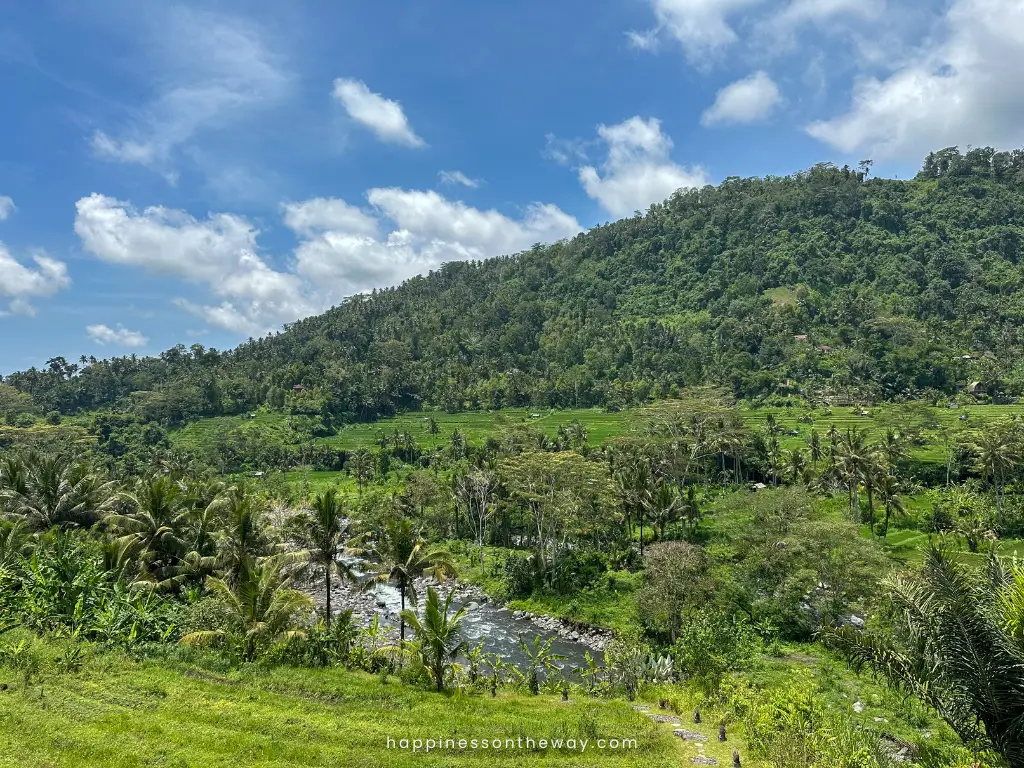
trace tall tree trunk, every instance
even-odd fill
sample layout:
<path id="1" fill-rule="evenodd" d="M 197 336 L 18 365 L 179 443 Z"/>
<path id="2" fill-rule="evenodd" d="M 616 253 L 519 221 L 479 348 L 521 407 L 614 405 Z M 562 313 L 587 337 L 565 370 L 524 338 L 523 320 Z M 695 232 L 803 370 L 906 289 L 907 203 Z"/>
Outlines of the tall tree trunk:
<path id="1" fill-rule="evenodd" d="M 331 585 L 331 577 L 330 570 L 326 569 L 325 577 L 326 589 L 326 617 L 325 619 L 327 628 L 330 629 L 332 614 Z"/>

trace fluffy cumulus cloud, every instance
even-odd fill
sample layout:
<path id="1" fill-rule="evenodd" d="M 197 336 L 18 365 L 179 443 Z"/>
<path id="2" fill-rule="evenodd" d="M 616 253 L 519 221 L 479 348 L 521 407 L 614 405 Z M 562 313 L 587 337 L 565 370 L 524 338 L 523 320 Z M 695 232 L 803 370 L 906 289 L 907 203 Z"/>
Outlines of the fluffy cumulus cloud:
<path id="1" fill-rule="evenodd" d="M 870 154 L 877 158 L 917 158 L 928 150 L 950 145 L 991 145 L 1009 148 L 1024 143 L 1024 92 L 1019 85 L 1019 73 L 1024 70 L 1024 5 L 1018 0 L 955 0 L 944 16 L 942 34 L 932 39 L 886 78 L 864 77 L 857 82 L 848 111 L 834 118 L 813 123 L 807 129 L 810 134 L 842 152 Z"/>
<path id="2" fill-rule="evenodd" d="M 35 310 L 31 303 L 32 298 L 46 298 L 71 285 L 65 264 L 40 253 L 33 255 L 34 268 L 20 263 L 0 242 L 0 315 L 11 314 L 35 315 Z"/>
<path id="3" fill-rule="evenodd" d="M 110 132 L 99 130 L 92 135 L 91 142 L 94 153 L 104 159 L 147 166 L 174 180 L 174 151 L 204 131 L 220 129 L 251 114 L 253 110 L 276 103 L 286 92 L 290 78 L 279 57 L 266 44 L 261 30 L 246 20 L 173 6 L 145 15 L 147 25 L 139 34 L 146 41 L 147 59 L 142 68 L 159 85 L 150 101 L 132 110 L 128 123 Z"/>
<path id="4" fill-rule="evenodd" d="M 582 230 L 578 221 L 553 205 L 535 204 L 528 206 L 521 218 L 514 219 L 494 210 L 482 210 L 446 198 L 434 191 L 421 191 L 378 187 L 367 192 L 367 199 L 378 219 L 378 232 L 370 233 L 358 220 L 353 227 L 349 216 L 340 216 L 333 222 L 324 221 L 317 232 L 295 228 L 303 238 L 296 252 L 296 272 L 313 285 L 332 284 L 336 296 L 352 294 L 374 286 L 394 284 L 405 278 L 428 271 L 448 261 L 486 258 L 521 251 L 538 242 L 548 242 L 573 236 Z M 306 205 L 321 208 L 325 201 L 316 200 L 292 206 L 285 223 L 308 219 L 303 210 Z M 342 201 L 331 201 L 344 207 Z"/>
<path id="5" fill-rule="evenodd" d="M 207 287 L 222 302 L 214 307 L 183 302 L 184 306 L 218 325 L 235 331 L 252 333 L 307 314 L 314 309 L 303 294 L 300 280 L 296 276 L 274 270 L 257 253 L 257 231 L 245 218 L 224 214 L 213 215 L 205 220 L 198 220 L 181 211 L 157 207 L 136 211 L 128 203 L 97 194 L 78 200 L 75 229 L 85 249 L 104 261 L 116 264 L 143 268 L 153 273 L 171 276 Z"/>
<path id="6" fill-rule="evenodd" d="M 367 127 L 383 141 L 415 148 L 425 147 L 425 143 L 413 130 L 400 103 L 373 92 L 362 81 L 354 79 L 339 78 L 334 81 L 333 96 L 343 107 L 351 119 Z"/>
<path id="7" fill-rule="evenodd" d="M 104 324 L 88 325 L 85 330 L 89 338 L 98 344 L 134 348 L 145 347 L 149 340 L 141 332 L 129 330 L 118 324 L 116 328 L 112 328 Z"/>
<path id="8" fill-rule="evenodd" d="M 12 198 L 8 196 L 0 196 L 0 221 L 6 220 L 13 211 L 17 209 Z"/>
<path id="9" fill-rule="evenodd" d="M 245 218 L 221 213 L 200 221 L 184 212 L 158 207 L 139 210 L 122 201 L 96 194 L 78 201 L 75 228 L 86 250 L 104 261 L 167 275 L 199 285 L 221 302 L 204 304 L 180 299 L 176 303 L 216 326 L 241 333 L 258 334 L 324 309 L 350 295 L 377 287 L 392 285 L 452 260 L 480 259 L 524 250 L 537 242 L 548 242 L 573 236 L 582 230 L 577 220 L 552 205 L 532 204 L 516 219 L 493 210 L 481 210 L 428 191 L 383 188 L 369 190 L 363 207 L 339 199 L 317 198 L 283 205 L 283 221 L 300 239 L 288 270 L 276 269 L 258 253 L 258 232 Z"/>
<path id="10" fill-rule="evenodd" d="M 620 217 L 632 214 L 636 210 L 644 210 L 653 203 L 663 201 L 678 189 L 704 186 L 710 181 L 705 171 L 698 167 L 685 168 L 672 161 L 670 156 L 673 145 L 671 138 L 662 132 L 660 121 L 654 118 L 645 119 L 635 116 L 618 125 L 598 126 L 598 134 L 607 151 L 607 156 L 600 169 L 590 165 L 582 166 L 578 172 L 580 181 L 588 195 L 599 203 L 611 216 Z"/>
<path id="11" fill-rule="evenodd" d="M 783 100 L 779 88 L 769 75 L 763 71 L 758 71 L 748 77 L 735 82 L 720 90 L 713 105 L 703 113 L 701 121 L 705 126 L 752 123 L 766 119 Z"/>

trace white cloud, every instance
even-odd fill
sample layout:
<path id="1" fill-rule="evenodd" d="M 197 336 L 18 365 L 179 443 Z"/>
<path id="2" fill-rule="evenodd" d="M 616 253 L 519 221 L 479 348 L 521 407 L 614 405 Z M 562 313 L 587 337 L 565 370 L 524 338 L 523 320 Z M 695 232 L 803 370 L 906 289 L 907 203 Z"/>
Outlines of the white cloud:
<path id="1" fill-rule="evenodd" d="M 427 146 L 424 141 L 414 133 L 399 102 L 391 100 L 371 91 L 363 82 L 355 79 L 339 78 L 334 81 L 333 97 L 338 100 L 351 118 L 372 130 L 381 140 L 416 148 Z"/>
<path id="2" fill-rule="evenodd" d="M 955 0 L 944 16 L 942 33 L 911 56 L 886 78 L 864 77 L 857 82 L 848 112 L 807 126 L 808 134 L 843 152 L 869 154 L 879 159 L 895 158 L 918 159 L 927 151 L 951 145 L 1019 146 L 1024 140 L 1024 91 L 1019 86 L 1019 74 L 1024 68 L 1024 5 L 1018 0 Z"/>
<path id="3" fill-rule="evenodd" d="M 217 130 L 246 117 L 255 109 L 273 104 L 286 92 L 289 78 L 279 58 L 265 44 L 260 30 L 244 19 L 175 7 L 147 16 L 150 26 L 143 34 L 147 42 L 147 59 L 141 70 L 153 69 L 152 80 L 157 84 L 155 96 L 144 106 L 134 111 L 131 120 L 114 135 L 97 130 L 90 139 L 96 156 L 113 161 L 140 164 L 162 173 L 170 182 L 176 180 L 173 152 L 203 131 Z"/>
<path id="4" fill-rule="evenodd" d="M 103 324 L 88 325 L 85 330 L 90 339 L 101 345 L 111 345 L 136 348 L 147 346 L 149 339 L 140 332 L 128 330 L 119 324 L 115 329 Z"/>
<path id="5" fill-rule="evenodd" d="M 365 231 L 338 225 L 328 227 L 311 237 L 307 231 L 296 253 L 297 272 L 314 285 L 332 284 L 344 295 L 364 291 L 374 286 L 394 284 L 413 275 L 426 272 L 448 261 L 486 258 L 521 251 L 538 242 L 548 242 L 572 236 L 582 231 L 578 221 L 553 205 L 534 204 L 528 207 L 522 219 L 513 219 L 493 210 L 486 211 L 448 200 L 435 191 L 420 191 L 378 187 L 367 192 L 367 198 L 381 215 L 381 230 L 388 232 L 379 236 L 368 235 Z"/>
<path id="6" fill-rule="evenodd" d="M 314 308 L 303 294 L 300 281 L 296 276 L 272 270 L 256 253 L 257 231 L 243 218 L 227 214 L 212 215 L 205 221 L 198 220 L 183 212 L 156 206 L 137 212 L 127 203 L 97 194 L 78 200 L 75 230 L 87 250 L 106 262 L 143 268 L 150 272 L 178 277 L 189 282 L 203 285 L 224 301 L 216 308 L 187 304 L 190 308 L 219 325 L 240 332 L 258 332 L 310 313 Z"/>
<path id="7" fill-rule="evenodd" d="M 6 220 L 12 212 L 16 210 L 16 207 L 12 198 L 8 196 L 0 196 L 0 221 Z"/>
<path id="8" fill-rule="evenodd" d="M 213 305 L 177 298 L 176 303 L 214 325 L 240 333 L 257 334 L 323 310 L 350 295 L 378 287 L 390 286 L 449 261 L 490 257 L 524 250 L 533 244 L 571 237 L 582 230 L 577 220 L 552 205 L 531 204 L 518 219 L 446 199 L 437 192 L 382 188 L 367 192 L 368 208 L 360 208 L 340 199 L 318 198 L 282 205 L 284 223 L 301 238 L 288 271 L 276 270 L 258 255 L 257 231 L 245 218 L 219 213 L 200 221 L 184 212 L 158 207 L 137 211 L 127 203 L 97 194 L 79 200 L 75 228 L 86 250 L 105 261 L 172 276 L 201 286 L 221 302 Z"/>
<path id="9" fill-rule="evenodd" d="M 701 120 L 703 125 L 708 126 L 723 124 L 742 124 L 756 122 L 767 118 L 782 101 L 782 97 L 778 87 L 769 75 L 763 71 L 759 71 L 725 87 L 718 92 L 714 104 L 703 113 Z"/>
<path id="10" fill-rule="evenodd" d="M 705 64 L 707 58 L 712 57 L 725 47 L 736 42 L 739 38 L 729 19 L 733 16 L 758 4 L 762 0 L 650 0 L 658 24 L 653 30 L 629 33 L 631 42 L 636 47 L 649 50 L 655 48 L 658 34 L 667 33 L 681 44 L 689 61 L 695 64 Z"/>
<path id="11" fill-rule="evenodd" d="M 474 189 L 480 186 L 480 180 L 471 178 L 459 170 L 449 171 L 441 170 L 438 175 L 441 182 L 445 184 L 458 184 Z"/>
<path id="12" fill-rule="evenodd" d="M 610 215 L 620 217 L 632 214 L 636 210 L 644 210 L 654 203 L 663 201 L 680 188 L 702 187 L 708 183 L 708 176 L 701 167 L 684 168 L 670 159 L 673 142 L 661 129 L 660 121 L 654 118 L 646 120 L 635 116 L 618 125 L 598 127 L 598 134 L 607 147 L 607 158 L 599 172 L 594 166 L 583 166 L 578 172 L 580 181 L 588 195 L 599 202 Z"/>
<path id="13" fill-rule="evenodd" d="M 315 198 L 298 203 L 287 203 L 282 206 L 285 212 L 285 223 L 291 230 L 305 237 L 311 237 L 320 231 L 339 230 L 366 237 L 377 237 L 379 232 L 379 222 L 375 217 L 340 199 L 332 198 Z"/>
<path id="14" fill-rule="evenodd" d="M 0 310 L 0 315 L 9 314 L 35 315 L 35 311 L 29 300 L 34 297 L 49 297 L 72 284 L 65 264 L 40 253 L 33 255 L 34 269 L 23 265 L 14 258 L 2 243 L 0 243 L 0 297 L 8 300 L 7 310 Z"/>

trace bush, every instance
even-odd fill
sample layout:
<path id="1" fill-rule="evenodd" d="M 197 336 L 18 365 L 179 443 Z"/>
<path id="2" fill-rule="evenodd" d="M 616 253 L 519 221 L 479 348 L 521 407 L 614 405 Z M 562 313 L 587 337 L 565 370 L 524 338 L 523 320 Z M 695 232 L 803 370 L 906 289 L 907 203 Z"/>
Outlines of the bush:
<path id="1" fill-rule="evenodd" d="M 501 580 L 505 599 L 512 599 L 529 596 L 533 591 L 536 581 L 536 576 L 532 558 L 511 553 L 507 553 L 505 558 Z"/>
<path id="2" fill-rule="evenodd" d="M 741 619 L 729 618 L 715 611 L 705 610 L 688 614 L 683 624 L 678 638 L 670 651 L 677 670 L 692 679 L 703 690 L 711 692 L 716 691 L 727 674 L 750 666 L 759 650 L 759 642 L 757 636 L 747 623 Z"/>

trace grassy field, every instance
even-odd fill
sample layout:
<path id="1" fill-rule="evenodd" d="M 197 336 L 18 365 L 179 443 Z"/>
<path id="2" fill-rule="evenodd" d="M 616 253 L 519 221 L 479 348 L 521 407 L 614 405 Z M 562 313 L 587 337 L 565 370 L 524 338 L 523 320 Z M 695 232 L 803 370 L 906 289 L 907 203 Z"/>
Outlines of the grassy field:
<path id="1" fill-rule="evenodd" d="M 258 766 L 479 766 L 483 765 L 656 766 L 681 764 L 696 748 L 672 736 L 672 726 L 652 722 L 625 703 L 582 700 L 565 703 L 553 696 L 528 697 L 501 692 L 496 700 L 483 695 L 437 694 L 368 675 L 332 669 L 320 670 L 252 667 L 220 673 L 198 666 L 134 660 L 116 653 L 93 653 L 77 673 L 57 673 L 52 663 L 61 646 L 36 641 L 36 652 L 45 656 L 42 676 L 25 689 L 22 674 L 0 665 L 0 759 L 0 766 L 11 768 L 92 767 L 96 768 Z M 401 739 L 521 739 L 587 739 L 587 750 L 524 748 L 461 750 L 457 748 L 414 752 L 398 748 Z M 736 741 L 720 746 L 712 737 L 703 751 L 725 763 Z M 636 748 L 597 749 L 596 739 L 636 739 Z"/>
<path id="2" fill-rule="evenodd" d="M 561 410 L 555 411 L 509 409 L 495 412 L 470 412 L 451 414 L 435 412 L 413 412 L 369 424 L 348 425 L 335 436 L 323 439 L 330 445 L 345 449 L 375 446 L 379 436 L 408 431 L 422 445 L 445 444 L 457 428 L 470 442 L 481 442 L 490 436 L 499 434 L 502 429 L 517 424 L 527 424 L 542 430 L 550 437 L 556 436 L 559 425 L 567 425 L 576 418 L 588 428 L 588 443 L 595 446 L 620 433 L 629 420 L 629 412 L 607 413 L 599 409 Z M 437 422 L 440 432 L 436 437 L 429 435 L 428 425 L 431 416 Z"/>
<path id="3" fill-rule="evenodd" d="M 784 449 L 805 448 L 811 432 L 816 429 L 823 437 L 832 424 L 843 433 L 849 428 L 861 428 L 874 438 L 889 427 L 918 429 L 925 443 L 912 448 L 912 457 L 919 461 L 941 464 L 945 462 L 944 432 L 951 434 L 964 429 L 976 429 L 994 420 L 1014 416 L 1024 416 L 1024 405 L 988 405 L 974 404 L 956 408 L 886 405 L 864 409 L 852 407 L 814 408 L 799 406 L 791 408 L 740 408 L 744 424 L 753 429 L 763 428 L 770 413 L 784 430 L 782 444 Z M 608 413 L 598 409 L 562 410 L 538 410 L 510 409 L 493 412 L 467 412 L 452 414 L 437 412 L 412 412 L 371 423 L 345 425 L 334 435 L 316 440 L 336 448 L 349 450 L 376 446 L 381 436 L 409 432 L 420 445 L 427 447 L 447 443 L 457 428 L 470 442 L 478 443 L 516 424 L 530 424 L 553 437 L 560 426 L 577 419 L 587 428 L 589 444 L 596 446 L 636 426 L 641 415 L 637 410 Z M 254 418 L 218 417 L 193 422 L 171 433 L 171 440 L 177 446 L 195 450 L 210 444 L 214 437 L 236 427 L 247 429 L 259 427 L 271 430 L 287 443 L 295 439 L 288 426 L 288 416 L 281 414 L 260 412 Z M 428 425 L 432 416 L 441 430 L 437 436 L 430 435 Z"/>

